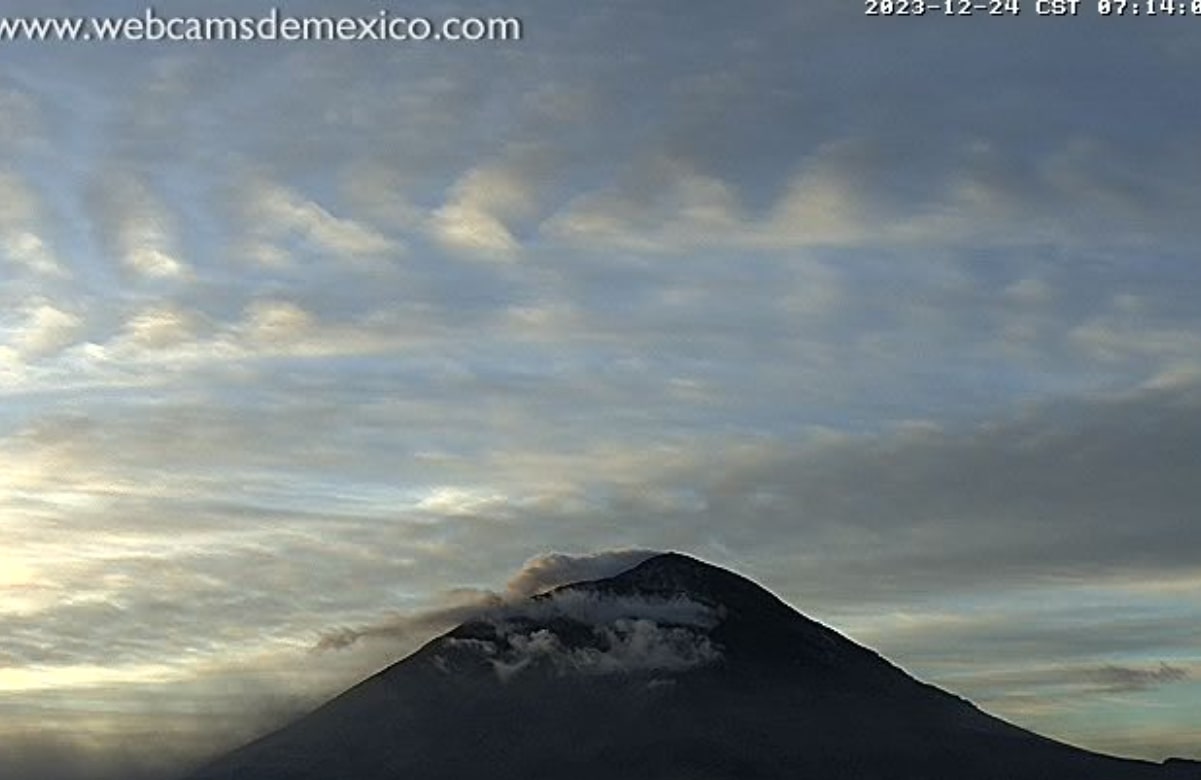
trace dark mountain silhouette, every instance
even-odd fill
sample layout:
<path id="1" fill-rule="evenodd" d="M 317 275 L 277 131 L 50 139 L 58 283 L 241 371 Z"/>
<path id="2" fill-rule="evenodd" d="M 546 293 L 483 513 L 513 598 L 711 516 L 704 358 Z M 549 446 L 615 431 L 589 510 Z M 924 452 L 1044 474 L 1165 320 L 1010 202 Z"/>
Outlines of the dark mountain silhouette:
<path id="1" fill-rule="evenodd" d="M 232 752 L 191 776 L 191 780 L 429 780 L 487 777 L 491 780 L 635 778 L 648 779 L 786 778 L 903 780 L 1161 780 L 1201 777 L 1201 764 L 1175 760 L 1162 765 L 1098 755 L 1042 737 L 983 713 L 969 702 L 914 679 L 869 650 L 800 614 L 751 581 L 682 554 L 657 555 L 613 578 L 568 585 L 463 624 L 284 729 Z"/>

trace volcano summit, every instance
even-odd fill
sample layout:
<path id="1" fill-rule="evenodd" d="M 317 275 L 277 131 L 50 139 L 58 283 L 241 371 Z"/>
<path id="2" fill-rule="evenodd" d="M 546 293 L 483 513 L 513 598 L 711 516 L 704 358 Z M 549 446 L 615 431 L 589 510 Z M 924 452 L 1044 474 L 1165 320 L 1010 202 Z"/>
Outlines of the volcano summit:
<path id="1" fill-rule="evenodd" d="M 449 632 L 285 728 L 225 756 L 190 776 L 191 780 L 439 780 L 487 777 L 491 780 L 637 778 L 643 780 L 712 780 L 731 778 L 775 778 L 935 780 L 1167 780 L 1201 777 L 1201 764 L 1174 760 L 1162 765 L 1098 755 L 1036 735 L 984 713 L 969 702 L 913 678 L 868 649 L 807 618 L 750 580 L 679 553 L 658 554 L 614 577 L 562 586 L 517 604 L 491 610 Z"/>

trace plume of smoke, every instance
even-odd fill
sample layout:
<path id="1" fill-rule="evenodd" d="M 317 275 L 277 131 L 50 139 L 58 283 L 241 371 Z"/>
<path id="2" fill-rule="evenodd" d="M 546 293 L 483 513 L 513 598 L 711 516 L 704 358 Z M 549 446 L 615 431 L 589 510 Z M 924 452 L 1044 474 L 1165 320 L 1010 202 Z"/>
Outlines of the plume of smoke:
<path id="1" fill-rule="evenodd" d="M 349 648 L 363 640 L 385 640 L 395 642 L 406 642 L 419 641 L 431 635 L 448 629 L 460 623 L 474 619 L 490 610 L 502 607 L 509 602 L 501 595 L 490 591 L 472 590 L 457 590 L 446 595 L 443 603 L 428 610 L 406 614 L 394 614 L 374 624 L 356 627 L 335 627 L 322 632 L 313 648 L 317 651 L 343 650 Z"/>
<path id="2" fill-rule="evenodd" d="M 624 549 L 581 555 L 549 553 L 530 558 L 509 581 L 504 592 L 459 589 L 448 593 L 444 603 L 424 612 L 392 616 L 376 624 L 356 628 L 340 627 L 322 633 L 314 649 L 321 651 L 346 649 L 364 640 L 381 639 L 400 641 L 450 628 L 459 623 L 481 622 L 490 626 L 495 639 L 448 638 L 442 647 L 452 652 L 467 652 L 490 663 L 503 681 L 532 665 L 547 665 L 558 673 L 602 674 L 646 670 L 677 671 L 711 663 L 721 655 L 706 633 L 722 619 L 717 609 L 682 597 L 617 596 L 586 589 L 550 591 L 565 584 L 602 579 L 630 568 L 657 554 L 651 551 Z M 583 628 L 589 639 L 584 643 L 569 643 L 547 626 L 564 620 Z M 444 655 L 434 661 L 445 670 L 450 668 Z"/>
<path id="3" fill-rule="evenodd" d="M 579 555 L 553 552 L 531 557 L 508 582 L 503 592 L 475 589 L 459 589 L 448 592 L 441 603 L 428 610 L 404 614 L 393 614 L 376 623 L 358 627 L 338 626 L 322 632 L 314 646 L 315 651 L 345 650 L 365 640 L 383 640 L 397 642 L 411 642 L 423 639 L 457 625 L 524 602 L 529 596 L 545 592 L 560 585 L 608 577 L 630 568 L 655 555 L 654 551 L 634 549 L 619 549 Z"/>
<path id="4" fill-rule="evenodd" d="M 618 549 L 579 555 L 552 552 L 533 557 L 526 561 L 522 568 L 507 584 L 507 592 L 514 597 L 525 597 L 544 592 L 558 586 L 576 582 L 606 578 L 633 567 L 654 556 L 658 552 L 641 549 Z"/>

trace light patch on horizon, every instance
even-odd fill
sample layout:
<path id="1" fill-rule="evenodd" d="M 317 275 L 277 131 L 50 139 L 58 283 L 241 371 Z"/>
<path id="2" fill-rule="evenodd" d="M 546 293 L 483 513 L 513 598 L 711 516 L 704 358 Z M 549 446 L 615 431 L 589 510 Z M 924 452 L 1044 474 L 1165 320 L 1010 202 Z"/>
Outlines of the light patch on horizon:
<path id="1" fill-rule="evenodd" d="M 168 683 L 185 676 L 188 672 L 166 666 L 135 666 L 128 668 L 106 665 L 88 666 L 58 666 L 39 668 L 13 669 L 0 669 L 0 690 L 10 694 L 23 694 L 66 689 L 84 693 L 90 688 L 114 687 L 127 684 Z"/>

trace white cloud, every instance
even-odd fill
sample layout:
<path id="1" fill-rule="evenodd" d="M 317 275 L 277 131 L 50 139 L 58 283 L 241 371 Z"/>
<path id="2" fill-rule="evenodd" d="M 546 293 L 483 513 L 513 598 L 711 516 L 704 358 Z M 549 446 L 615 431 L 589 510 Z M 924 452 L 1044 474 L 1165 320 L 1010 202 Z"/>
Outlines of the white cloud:
<path id="1" fill-rule="evenodd" d="M 10 262 L 40 275 L 52 277 L 66 275 L 57 257 L 43 236 L 43 209 L 38 197 L 23 178 L 10 172 L 0 171 L 0 230 L 0 249 Z"/>
<path id="2" fill-rule="evenodd" d="M 530 668 L 546 662 L 556 673 L 611 674 L 648 671 L 679 672 L 714 663 L 722 658 L 720 650 L 707 636 L 687 628 L 662 626 L 651 620 L 620 618 L 610 624 L 592 627 L 591 644 L 580 646 L 567 643 L 551 629 L 538 629 L 530 631 L 506 631 L 494 642 L 483 641 L 479 648 L 502 682 Z M 459 644 L 452 638 L 446 645 L 456 650 L 466 647 L 477 650 L 477 646 Z"/>
<path id="3" fill-rule="evenodd" d="M 21 355 L 32 358 L 41 357 L 52 354 L 73 343 L 82 328 L 83 320 L 76 314 L 58 307 L 48 301 L 43 300 L 30 303 L 24 310 L 25 319 L 12 332 L 11 343 Z"/>
<path id="4" fill-rule="evenodd" d="M 784 195 L 774 206 L 765 223 L 753 232 L 752 243 L 775 247 L 835 245 L 840 246 L 860 244 L 879 231 L 881 226 L 867 212 L 863 201 L 862 184 L 853 169 L 864 164 L 856 158 L 870 154 L 847 142 L 820 149 L 794 177 Z"/>
<path id="5" fill-rule="evenodd" d="M 502 594 L 490 590 L 458 589 L 449 591 L 431 608 L 413 613 L 393 615 L 369 625 L 352 628 L 342 627 L 322 632 L 315 650 L 345 649 L 365 639 L 384 639 L 394 642 L 425 638 L 428 634 L 448 629 L 459 623 L 482 619 L 501 624 L 513 619 L 545 619 L 559 615 L 589 622 L 612 623 L 632 616 L 693 626 L 711 626 L 713 616 L 708 607 L 682 599 L 621 599 L 584 592 L 565 592 L 535 604 L 527 601 L 529 597 L 560 585 L 604 578 L 634 566 L 655 553 L 649 551 L 615 550 L 584 554 L 547 553 L 530 558 L 509 581 Z M 464 515 L 476 514 L 474 509 Z"/>
<path id="6" fill-rule="evenodd" d="M 294 343 L 304 339 L 313 332 L 317 324 L 313 316 L 295 303 L 281 300 L 259 300 L 250 304 L 245 313 L 245 320 L 241 328 L 252 344 L 276 346 Z"/>
<path id="7" fill-rule="evenodd" d="M 181 257 L 174 216 L 169 207 L 144 179 L 128 171 L 111 172 L 102 180 L 95 182 L 96 223 L 126 269 L 139 278 L 150 280 L 182 280 L 192 277 L 192 270 Z"/>
<path id="8" fill-rule="evenodd" d="M 153 350 L 177 346 L 193 338 L 195 334 L 196 318 L 192 313 L 172 304 L 165 304 L 143 310 L 129 319 L 124 328 L 124 333 L 131 343 L 139 347 Z"/>
<path id="9" fill-rule="evenodd" d="M 444 517 L 455 516 L 486 516 L 491 513 L 506 512 L 510 508 L 508 498 L 502 493 L 444 486 L 433 489 L 415 504 L 415 509 L 422 512 Z"/>
<path id="10" fill-rule="evenodd" d="M 441 644 L 446 653 L 438 661 L 445 669 L 455 665 L 454 654 L 465 652 L 490 664 L 502 682 L 530 668 L 546 665 L 556 673 L 610 674 L 643 671 L 682 671 L 717 662 L 722 652 L 706 633 L 722 620 L 716 610 L 683 597 L 669 599 L 639 596 L 615 596 L 591 590 L 556 591 L 548 598 L 518 602 L 485 611 L 467 630 L 478 633 L 480 625 L 486 625 L 491 632 L 477 637 L 452 637 Z M 565 620 L 578 624 L 588 635 L 575 634 L 568 642 L 551 627 Z"/>
<path id="11" fill-rule="evenodd" d="M 624 249 L 673 252 L 708 247 L 779 249 L 833 245 L 838 246 L 857 245 L 878 238 L 885 228 L 868 214 L 852 168 L 859 164 L 857 146 L 848 142 L 821 148 L 801 166 L 782 195 L 763 216 L 756 216 L 745 210 L 735 186 L 679 160 L 661 159 L 652 162 L 626 187 L 580 195 L 541 225 L 544 235 L 574 246 L 610 246 Z"/>
<path id="12" fill-rule="evenodd" d="M 293 262 L 293 257 L 287 250 L 267 240 L 259 239 L 244 241 L 237 249 L 238 255 L 256 265 L 268 268 L 284 268 L 290 266 Z"/>
<path id="13" fill-rule="evenodd" d="M 727 246 L 745 241 L 751 228 L 731 187 L 720 179 L 699 173 L 683 163 L 673 160 L 659 160 L 643 171 L 638 186 L 583 194 L 568 202 L 564 208 L 542 223 L 541 232 L 548 237 L 575 246 L 607 246 L 630 250 L 677 251 L 693 247 Z"/>
<path id="14" fill-rule="evenodd" d="M 509 256 L 519 248 L 517 240 L 501 220 L 484 210 L 459 203 L 449 203 L 435 213 L 433 224 L 434 234 L 442 244 L 451 249 L 500 256 Z"/>
<path id="15" fill-rule="evenodd" d="M 250 242 L 251 256 L 268 265 L 279 265 L 284 257 L 273 243 L 293 237 L 309 242 L 318 250 L 330 253 L 340 260 L 398 252 L 401 247 L 397 242 L 371 227 L 353 219 L 336 216 L 319 204 L 279 184 L 260 178 L 249 184 L 246 193 L 246 217 L 250 224 L 251 233 L 259 238 Z"/>
<path id="16" fill-rule="evenodd" d="M 1120 244 L 1146 248 L 1160 236 L 1188 235 L 1193 230 L 1185 215 L 1193 197 L 1181 181 L 1191 162 L 1174 170 L 1159 157 L 1147 162 L 1150 173 L 1123 164 L 1121 151 L 1089 137 L 1065 138 L 1024 166 L 1007 147 L 978 137 L 956 142 L 919 174 L 906 169 L 901 157 L 890 153 L 888 141 L 869 134 L 849 132 L 805 149 L 796 158 L 780 162 L 789 173 L 778 196 L 764 207 L 749 209 L 742 181 L 705 172 L 705 160 L 678 159 L 666 154 L 621 161 L 625 174 L 617 184 L 582 192 L 540 225 L 543 235 L 576 248 L 602 246 L 631 250 L 677 252 L 706 247 L 750 248 L 776 251 L 812 247 L 941 247 L 1058 245 L 1075 247 Z M 1056 207 L 1063 203 L 1075 204 L 1069 212 Z"/>
<path id="17" fill-rule="evenodd" d="M 526 217 L 531 213 L 534 204 L 531 188 L 515 170 L 499 167 L 481 167 L 470 170 L 453 185 L 446 203 L 432 215 L 431 228 L 436 239 L 448 249 L 487 256 L 509 257 L 521 247 L 508 223 Z"/>

